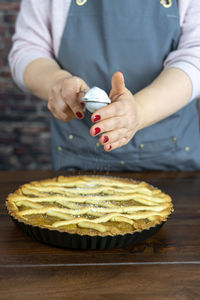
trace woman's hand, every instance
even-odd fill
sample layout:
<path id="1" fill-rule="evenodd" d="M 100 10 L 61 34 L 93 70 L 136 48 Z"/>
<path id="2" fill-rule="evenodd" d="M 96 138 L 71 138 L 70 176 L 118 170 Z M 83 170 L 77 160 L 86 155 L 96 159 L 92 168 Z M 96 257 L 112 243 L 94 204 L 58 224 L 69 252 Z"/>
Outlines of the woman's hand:
<path id="1" fill-rule="evenodd" d="M 136 132 L 139 128 L 140 124 L 139 120 L 140 110 L 140 106 L 135 100 L 133 95 L 125 86 L 123 74 L 120 72 L 115 72 L 112 78 L 112 88 L 109 96 L 112 102 L 111 104 L 95 112 L 91 117 L 93 122 L 99 122 L 90 128 L 90 132 L 92 136 L 96 136 L 101 134 L 99 141 L 104 147 L 105 151 L 109 151 L 120 147 L 127 144 L 132 138 Z"/>
<path id="2" fill-rule="evenodd" d="M 81 100 L 85 92 L 89 90 L 88 86 L 81 78 L 74 76 L 65 77 L 58 80 L 53 85 L 49 93 L 48 100 L 48 108 L 57 119 L 67 122 L 75 118 L 82 119 L 84 116 L 83 108 L 84 110 L 84 104 Z"/>

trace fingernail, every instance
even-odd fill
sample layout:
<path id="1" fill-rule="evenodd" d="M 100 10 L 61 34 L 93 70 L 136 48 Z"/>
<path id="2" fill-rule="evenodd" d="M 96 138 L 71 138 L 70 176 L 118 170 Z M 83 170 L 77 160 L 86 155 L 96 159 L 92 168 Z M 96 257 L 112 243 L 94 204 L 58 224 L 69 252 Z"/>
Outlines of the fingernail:
<path id="1" fill-rule="evenodd" d="M 98 127 L 97 127 L 93 130 L 95 131 L 95 135 L 96 135 L 101 132 L 101 129 Z"/>
<path id="2" fill-rule="evenodd" d="M 81 102 L 81 105 L 84 110 L 85 107 L 85 102 Z"/>
<path id="3" fill-rule="evenodd" d="M 101 116 L 99 115 L 95 115 L 94 118 L 94 122 L 96 122 L 100 120 L 101 118 Z"/>
<path id="4" fill-rule="evenodd" d="M 110 144 L 108 150 L 110 151 L 112 148 L 112 146 Z"/>
<path id="5" fill-rule="evenodd" d="M 123 75 L 124 77 L 124 73 L 122 71 L 118 71 Z"/>
<path id="6" fill-rule="evenodd" d="M 109 139 L 108 136 L 104 136 L 104 138 L 103 142 L 106 143 L 107 143 Z"/>
<path id="7" fill-rule="evenodd" d="M 83 116 L 82 113 L 78 112 L 77 111 L 76 115 L 80 120 Z"/>

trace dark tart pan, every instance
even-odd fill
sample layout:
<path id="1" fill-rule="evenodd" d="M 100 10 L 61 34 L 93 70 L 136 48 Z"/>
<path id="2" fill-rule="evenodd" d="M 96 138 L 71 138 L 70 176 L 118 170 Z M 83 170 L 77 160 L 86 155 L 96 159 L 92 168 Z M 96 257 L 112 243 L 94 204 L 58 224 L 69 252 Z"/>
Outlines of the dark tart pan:
<path id="1" fill-rule="evenodd" d="M 18 226 L 29 236 L 40 242 L 63 248 L 84 250 L 87 249 L 107 249 L 118 248 L 130 245 L 134 245 L 138 244 L 142 242 L 153 235 L 162 227 L 165 222 L 163 222 L 155 226 L 148 229 L 143 230 L 139 232 L 135 232 L 131 234 L 129 233 L 122 235 L 110 236 L 108 235 L 103 237 L 99 236 L 92 236 L 86 235 L 72 234 L 65 232 L 61 232 L 57 230 L 52 230 L 26 224 L 18 220 L 11 216 L 14 223 Z"/>

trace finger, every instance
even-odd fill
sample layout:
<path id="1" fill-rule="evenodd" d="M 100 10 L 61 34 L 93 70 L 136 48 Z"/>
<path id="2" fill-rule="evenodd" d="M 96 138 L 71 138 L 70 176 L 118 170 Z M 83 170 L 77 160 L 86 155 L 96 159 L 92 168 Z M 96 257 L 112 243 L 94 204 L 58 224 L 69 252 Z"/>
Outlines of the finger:
<path id="1" fill-rule="evenodd" d="M 128 109 L 127 104 L 126 102 L 121 101 L 117 101 L 115 102 L 110 104 L 105 107 L 102 108 L 94 112 L 91 117 L 92 122 L 102 121 L 103 120 L 115 117 L 121 117 L 125 114 L 127 109 Z"/>
<path id="2" fill-rule="evenodd" d="M 82 106 L 79 100 L 78 94 L 82 91 L 87 90 L 90 88 L 85 84 L 83 80 L 82 80 L 78 77 L 71 77 L 65 82 L 64 80 L 63 85 L 61 91 L 61 95 L 62 97 L 67 103 L 74 114 L 77 118 L 82 119 L 84 116 L 84 114 Z"/>
<path id="3" fill-rule="evenodd" d="M 82 98 L 84 97 L 86 92 L 88 91 L 86 90 L 82 90 L 84 91 L 81 91 L 77 94 L 79 103 L 80 103 L 83 111 L 85 112 L 85 103 Z"/>
<path id="4" fill-rule="evenodd" d="M 65 103 L 69 106 L 75 117 L 81 119 L 85 116 L 84 115 L 81 105 L 78 100 L 78 88 L 79 80 L 76 78 L 72 77 L 65 81 L 64 80 L 62 87 L 60 91 L 61 96 Z"/>
<path id="5" fill-rule="evenodd" d="M 126 122 L 125 118 L 115 117 L 113 118 L 111 118 L 98 123 L 98 124 L 93 125 L 90 129 L 90 133 L 92 136 L 96 136 L 104 132 L 108 132 L 114 130 L 122 128 L 126 128 Z"/>
<path id="6" fill-rule="evenodd" d="M 83 112 L 85 112 L 85 103 L 82 98 L 85 96 L 85 95 L 89 90 L 90 89 L 88 85 L 83 82 L 81 86 L 80 87 L 80 91 L 78 93 L 78 100 L 81 105 Z"/>
<path id="7" fill-rule="evenodd" d="M 111 144 L 118 141 L 123 137 L 128 138 L 130 134 L 129 133 L 126 128 L 120 128 L 120 129 L 107 132 L 104 135 L 103 133 L 99 139 L 99 142 L 103 145 L 107 144 Z"/>
<path id="8" fill-rule="evenodd" d="M 60 94 L 58 89 L 54 89 L 54 90 L 51 96 L 49 97 L 48 102 L 48 109 L 53 113 L 55 117 L 65 122 L 70 120 L 75 117 L 69 106 L 65 103 Z"/>
<path id="9" fill-rule="evenodd" d="M 74 118 L 75 118 L 74 115 L 70 109 L 71 108 L 67 108 L 65 112 L 60 110 L 57 110 L 56 107 L 49 102 L 48 104 L 48 108 L 56 118 L 62 121 L 67 122 Z"/>
<path id="10" fill-rule="evenodd" d="M 129 142 L 129 139 L 128 139 L 124 137 L 123 138 L 113 143 L 108 144 L 104 145 L 104 149 L 106 152 L 110 152 L 112 150 L 116 149 L 125 145 Z"/>
<path id="11" fill-rule="evenodd" d="M 118 97 L 126 92 L 125 82 L 124 81 L 124 77 L 122 72 L 118 71 L 113 74 L 111 82 L 112 88 L 110 93 L 109 96 L 112 101 L 115 101 Z"/>
<path id="12" fill-rule="evenodd" d="M 55 86 L 52 91 L 52 94 L 49 98 L 48 102 L 48 106 L 52 112 L 53 109 L 54 114 L 56 114 L 57 118 L 59 115 L 59 119 L 60 119 L 64 121 L 71 119 L 75 117 L 73 113 L 68 105 L 63 99 L 61 95 L 60 86 Z"/>

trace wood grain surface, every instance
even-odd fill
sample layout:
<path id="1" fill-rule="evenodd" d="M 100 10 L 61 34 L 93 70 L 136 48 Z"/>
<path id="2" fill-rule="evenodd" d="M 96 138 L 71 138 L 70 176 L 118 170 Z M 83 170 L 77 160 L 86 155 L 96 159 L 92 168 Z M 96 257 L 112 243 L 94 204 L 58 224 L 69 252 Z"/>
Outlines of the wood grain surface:
<path id="1" fill-rule="evenodd" d="M 20 185 L 27 182 L 56 176 L 60 174 L 67 175 L 73 173 L 61 172 L 20 171 L 16 172 L 0 171 L 0 299 L 75 299 L 154 299 L 158 300 L 167 299 L 200 299 L 200 172 L 157 172 L 135 173 L 109 173 L 109 175 L 132 178 L 138 180 L 144 180 L 153 185 L 160 188 L 172 197 L 175 211 L 158 233 L 140 245 L 108 250 L 91 250 L 83 251 L 63 249 L 40 243 L 27 236 L 13 223 L 7 213 L 5 206 L 6 196 Z"/>

